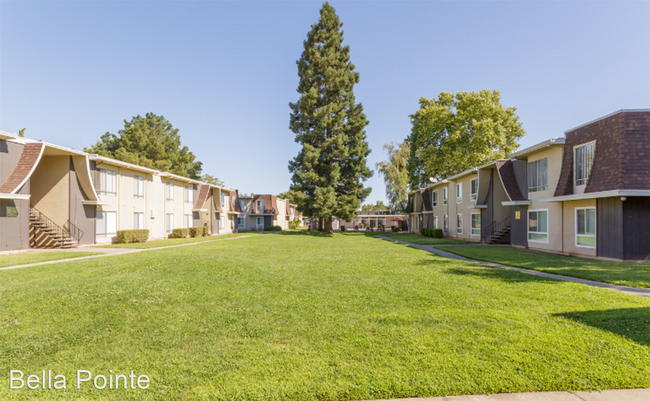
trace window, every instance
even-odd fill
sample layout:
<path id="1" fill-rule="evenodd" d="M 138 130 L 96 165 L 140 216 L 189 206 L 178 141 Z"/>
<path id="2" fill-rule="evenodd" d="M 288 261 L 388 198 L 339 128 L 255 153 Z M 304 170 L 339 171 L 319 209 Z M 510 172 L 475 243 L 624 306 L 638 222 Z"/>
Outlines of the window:
<path id="1" fill-rule="evenodd" d="M 457 234 L 462 234 L 463 230 L 462 225 L 462 214 L 457 214 L 456 230 Z"/>
<path id="2" fill-rule="evenodd" d="M 448 188 L 446 187 L 444 188 L 443 189 L 443 205 L 447 205 L 448 201 Z"/>
<path id="3" fill-rule="evenodd" d="M 103 211 L 97 211 L 96 226 L 96 234 L 104 236 L 115 235 L 117 230 L 117 212 Z"/>
<path id="4" fill-rule="evenodd" d="M 184 217 L 184 227 L 182 228 L 188 228 L 193 227 L 193 218 L 192 214 L 185 214 Z"/>
<path id="5" fill-rule="evenodd" d="M 438 193 L 437 191 L 433 191 L 432 194 L 432 203 L 433 207 L 439 206 L 438 205 Z"/>
<path id="6" fill-rule="evenodd" d="M 481 214 L 479 213 L 472 213 L 471 216 L 471 235 L 476 236 L 480 236 L 481 234 Z"/>
<path id="7" fill-rule="evenodd" d="M 165 225 L 167 234 L 170 234 L 174 228 L 174 214 L 172 213 L 167 213 L 166 216 L 166 220 Z"/>
<path id="8" fill-rule="evenodd" d="M 528 186 L 529 184 L 528 192 L 534 192 L 543 191 L 548 189 L 548 158 L 538 160 L 528 163 Z"/>
<path id="9" fill-rule="evenodd" d="M 221 193 L 221 206 L 222 210 L 225 209 L 226 203 L 226 197 L 224 193 Z"/>
<path id="10" fill-rule="evenodd" d="M 577 186 L 586 185 L 588 181 L 593 163 L 595 148 L 595 142 L 574 148 L 574 161 L 575 185 Z"/>
<path id="11" fill-rule="evenodd" d="M 264 201 L 262 200 L 258 200 L 256 205 L 257 207 L 257 213 L 264 213 Z"/>
<path id="12" fill-rule="evenodd" d="M 237 217 L 237 227 L 241 229 L 244 228 L 245 228 L 245 218 L 243 217 Z"/>
<path id="13" fill-rule="evenodd" d="M 257 217 L 256 220 L 256 225 L 258 229 L 263 229 L 264 227 L 264 218 L 262 217 Z"/>
<path id="14" fill-rule="evenodd" d="M 117 179 L 116 172 L 112 170 L 104 169 L 98 169 L 99 175 L 99 195 L 117 195 Z"/>
<path id="15" fill-rule="evenodd" d="M 444 231 L 447 232 L 448 230 L 448 216 L 446 215 L 444 215 L 443 223 L 444 225 Z"/>
<path id="16" fill-rule="evenodd" d="M 134 212 L 134 221 L 133 228 L 136 229 L 145 229 L 144 222 L 144 213 L 142 212 Z"/>
<path id="17" fill-rule="evenodd" d="M 239 202 L 241 211 L 243 212 L 245 208 L 245 201 L 241 200 Z"/>
<path id="18" fill-rule="evenodd" d="M 528 212 L 528 240 L 532 242 L 537 242 L 548 243 L 548 211 L 544 210 L 532 210 Z"/>
<path id="19" fill-rule="evenodd" d="M 235 226 L 235 223 L 234 216 L 230 216 L 229 218 L 230 228 L 231 231 L 234 230 Z"/>
<path id="20" fill-rule="evenodd" d="M 456 186 L 456 203 L 461 203 L 462 201 L 462 183 L 457 183 Z"/>
<path id="21" fill-rule="evenodd" d="M 166 200 L 169 201 L 173 201 L 174 199 L 174 184 L 170 182 L 167 182 L 166 185 Z"/>
<path id="22" fill-rule="evenodd" d="M 478 188 L 478 178 L 475 178 L 471 180 L 470 184 L 471 190 L 471 194 L 470 198 L 472 201 L 476 201 L 477 200 Z"/>
<path id="23" fill-rule="evenodd" d="M 185 186 L 184 189 L 184 201 L 187 203 L 193 203 L 193 188 L 190 186 Z"/>
<path id="24" fill-rule="evenodd" d="M 434 216 L 433 224 L 433 228 L 439 228 L 438 225 L 438 216 Z"/>
<path id="25" fill-rule="evenodd" d="M 596 209 L 592 207 L 593 208 L 576 208 L 576 246 L 595 248 L 596 246 Z"/>
<path id="26" fill-rule="evenodd" d="M 144 197 L 144 178 L 140 176 L 135 175 L 133 178 L 134 178 L 134 186 L 133 190 L 134 198 L 139 199 L 145 198 Z"/>
<path id="27" fill-rule="evenodd" d="M 225 229 L 226 227 L 226 222 L 225 224 L 226 218 L 226 216 L 221 215 L 219 221 L 219 228 L 221 229 Z"/>

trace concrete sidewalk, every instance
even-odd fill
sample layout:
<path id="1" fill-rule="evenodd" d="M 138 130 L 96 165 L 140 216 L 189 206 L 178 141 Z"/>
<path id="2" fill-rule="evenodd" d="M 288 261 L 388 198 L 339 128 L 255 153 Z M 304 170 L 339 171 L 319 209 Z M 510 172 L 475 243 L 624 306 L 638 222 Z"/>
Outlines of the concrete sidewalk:
<path id="1" fill-rule="evenodd" d="M 68 252 L 72 253 L 79 252 L 101 252 L 102 254 L 65 259 L 61 259 L 20 265 L 11 266 L 0 268 L 0 271 L 35 266 L 68 262 L 118 255 L 164 249 L 209 243 L 216 241 L 228 240 L 251 237 L 248 235 L 243 235 L 243 236 L 224 238 L 216 238 L 213 240 L 208 240 L 151 248 L 140 249 L 128 248 L 105 248 L 81 247 L 61 249 L 47 249 L 33 250 L 30 252 Z"/>
<path id="2" fill-rule="evenodd" d="M 586 392 L 580 391 L 572 393 L 564 391 L 558 392 L 509 393 L 505 394 L 477 395 L 450 396 L 426 398 L 409 398 L 397 400 L 378 400 L 381 401 L 650 401 L 650 389 L 624 389 L 622 390 L 607 390 L 599 392 Z"/>
<path id="3" fill-rule="evenodd" d="M 462 261 L 477 263 L 488 266 L 512 270 L 527 274 L 558 280 L 578 283 L 596 287 L 608 289 L 627 294 L 645 297 L 650 297 L 650 289 L 642 289 L 605 283 L 601 282 L 543 272 L 494 263 L 470 259 L 437 248 L 437 245 L 418 245 L 403 241 L 381 236 L 376 237 L 406 245 L 433 253 L 439 256 Z M 490 245 L 481 245 L 485 247 Z M 646 399 L 650 401 L 650 397 Z"/>

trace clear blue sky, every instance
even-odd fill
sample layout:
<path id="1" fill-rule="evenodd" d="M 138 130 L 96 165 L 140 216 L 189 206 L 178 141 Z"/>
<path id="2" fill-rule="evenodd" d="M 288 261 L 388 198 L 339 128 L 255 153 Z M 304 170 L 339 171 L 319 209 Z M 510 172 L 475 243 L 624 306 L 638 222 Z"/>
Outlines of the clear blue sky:
<path id="1" fill-rule="evenodd" d="M 1 2 L 0 10 L 0 129 L 15 132 L 24 127 L 28 137 L 79 149 L 94 143 L 105 132 L 117 133 L 124 119 L 149 112 L 164 115 L 180 132 L 182 140 L 204 164 L 204 170 L 244 192 L 277 193 L 287 190 L 291 182 L 286 163 L 300 150 L 289 128 L 289 102 L 297 100 L 297 61 L 310 26 L 318 19 L 321 2 L 165 2 L 143 1 L 121 2 Z M 410 130 L 409 115 L 417 109 L 419 96 L 432 97 L 443 91 L 501 90 L 503 104 L 517 107 L 526 132 L 522 147 L 562 134 L 565 130 L 621 108 L 650 108 L 650 2 L 557 2 L 553 1 L 527 2 L 348 2 L 332 1 L 344 25 L 345 43 L 351 46 L 351 58 L 361 76 L 356 91 L 357 100 L 363 103 L 369 120 L 367 135 L 372 152 L 369 159 L 370 166 L 383 159 L 382 144 L 405 139 Z M 384 200 L 383 182 L 376 175 L 368 183 L 374 190 L 367 201 Z"/>

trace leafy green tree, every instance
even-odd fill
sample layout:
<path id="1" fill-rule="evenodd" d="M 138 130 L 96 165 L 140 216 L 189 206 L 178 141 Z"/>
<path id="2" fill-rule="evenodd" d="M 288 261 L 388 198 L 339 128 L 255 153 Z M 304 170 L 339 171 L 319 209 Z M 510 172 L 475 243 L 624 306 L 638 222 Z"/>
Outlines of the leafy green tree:
<path id="1" fill-rule="evenodd" d="M 410 145 L 408 141 L 404 141 L 395 145 L 393 142 L 383 145 L 389 159 L 375 164 L 379 174 L 383 176 L 386 189 L 386 193 L 391 209 L 401 212 L 405 212 L 407 204 L 409 175 L 407 166 L 410 153 Z"/>
<path id="2" fill-rule="evenodd" d="M 300 96 L 298 101 L 291 104 L 290 128 L 295 134 L 295 141 L 303 146 L 300 152 L 289 164 L 289 170 L 292 174 L 291 191 L 295 192 L 295 202 L 305 215 L 317 217 L 327 232 L 332 232 L 332 215 L 348 220 L 354 217 L 362 202 L 370 194 L 371 188 L 364 188 L 363 182 L 372 176 L 372 171 L 366 166 L 366 159 L 370 151 L 366 141 L 365 128 L 368 123 L 361 104 L 356 103 L 353 88 L 359 80 L 359 75 L 350 61 L 349 46 L 343 46 L 342 24 L 333 7 L 327 1 L 321 9 L 319 21 L 313 25 L 305 40 L 303 53 L 297 62 L 299 79 L 298 92 Z"/>
<path id="3" fill-rule="evenodd" d="M 107 133 L 101 136 L 100 140 L 94 145 L 83 150 L 134 164 L 167 172 L 194 179 L 200 179 L 202 168 L 202 162 L 195 161 L 195 157 L 186 146 L 181 147 L 181 140 L 177 129 L 173 128 L 172 124 L 162 116 L 158 116 L 152 113 L 147 113 L 144 117 L 137 115 L 130 121 L 124 121 L 124 129 L 118 131 L 118 135 Z"/>
<path id="4" fill-rule="evenodd" d="M 374 204 L 366 204 L 361 207 L 361 210 L 365 211 L 378 210 L 390 210 L 390 208 L 381 201 L 378 201 Z"/>
<path id="5" fill-rule="evenodd" d="M 505 107 L 501 104 L 499 91 L 483 90 L 479 92 L 460 92 L 456 93 L 442 92 L 437 99 L 420 98 L 420 109 L 411 116 L 412 130 L 408 140 L 410 144 L 410 156 L 408 161 L 409 181 L 411 188 L 418 188 L 428 185 L 430 177 L 441 179 L 500 158 L 505 158 L 519 146 L 518 140 L 526 134 L 514 107 Z"/>
<path id="6" fill-rule="evenodd" d="M 204 182 L 217 186 L 224 187 L 225 183 L 217 178 L 209 174 L 203 174 L 200 179 Z"/>
<path id="7" fill-rule="evenodd" d="M 26 128 L 23 128 L 19 130 L 18 135 L 19 137 L 23 137 L 24 139 L 25 135 L 25 132 Z"/>

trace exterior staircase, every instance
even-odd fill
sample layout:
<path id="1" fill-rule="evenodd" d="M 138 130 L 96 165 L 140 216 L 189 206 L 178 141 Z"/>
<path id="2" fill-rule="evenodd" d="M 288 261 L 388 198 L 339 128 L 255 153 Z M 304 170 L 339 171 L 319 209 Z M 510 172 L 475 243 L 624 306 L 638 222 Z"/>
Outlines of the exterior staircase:
<path id="1" fill-rule="evenodd" d="M 70 223 L 73 233 L 61 227 L 35 208 L 30 207 L 30 243 L 33 248 L 67 248 L 79 245 L 83 232 Z"/>
<path id="2" fill-rule="evenodd" d="M 510 243 L 510 233 L 511 229 L 510 216 L 509 216 L 503 220 L 499 222 L 495 222 L 486 227 L 483 231 L 483 235 L 484 241 L 491 244 L 498 243 Z"/>

